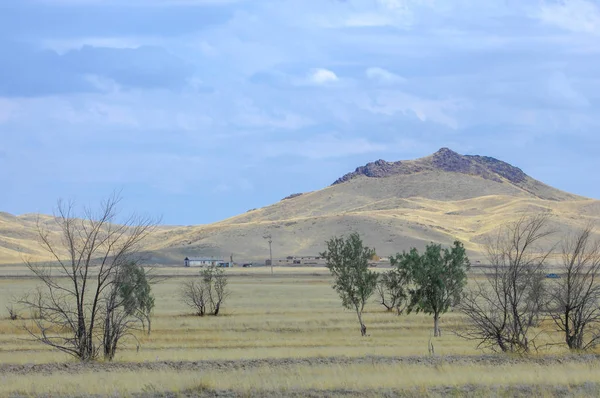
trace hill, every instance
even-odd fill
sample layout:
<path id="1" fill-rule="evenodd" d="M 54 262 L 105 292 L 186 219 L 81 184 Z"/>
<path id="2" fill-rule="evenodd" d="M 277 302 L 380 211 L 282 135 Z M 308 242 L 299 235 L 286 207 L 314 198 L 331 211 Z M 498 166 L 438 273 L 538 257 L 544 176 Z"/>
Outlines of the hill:
<path id="1" fill-rule="evenodd" d="M 503 223 L 517 218 L 524 214 L 547 212 L 551 214 L 553 227 L 561 233 L 573 230 L 589 220 L 600 221 L 600 201 L 582 197 L 558 190 L 532 178 L 516 167 L 491 157 L 459 155 L 445 147 L 434 154 L 420 159 L 390 163 L 380 160 L 358 168 L 335 181 L 332 185 L 318 191 L 292 195 L 275 204 L 239 215 L 209 226 L 172 230 L 165 233 L 167 248 L 158 250 L 166 257 L 197 254 L 226 255 L 233 252 L 238 258 L 263 259 L 268 256 L 268 246 L 262 236 L 269 234 L 273 236 L 274 257 L 284 257 L 288 255 L 314 255 L 323 250 L 323 242 L 331 236 L 356 231 L 363 235 L 367 244 L 374 246 L 380 255 L 388 255 L 414 246 L 422 247 L 431 241 L 448 244 L 455 238 L 461 239 L 475 258 L 481 257 L 481 243 L 487 235 Z"/>
<path id="2" fill-rule="evenodd" d="M 571 231 L 591 220 L 600 224 L 600 201 L 582 197 L 558 190 L 532 178 L 519 168 L 490 157 L 461 155 L 443 147 L 438 152 L 420 159 L 395 162 L 377 161 L 358 168 L 336 180 L 331 186 L 317 191 L 292 195 L 275 204 L 208 225 L 187 227 L 165 227 L 160 229 L 148 243 L 146 248 L 155 262 L 179 264 L 185 256 L 234 256 L 235 261 L 262 260 L 268 257 L 268 245 L 263 236 L 272 234 L 274 258 L 296 255 L 315 255 L 324 249 L 323 242 L 332 236 L 356 231 L 363 235 L 366 244 L 376 248 L 379 255 L 387 255 L 413 247 L 422 247 L 431 241 L 448 244 L 457 238 L 464 242 L 472 258 L 481 258 L 481 243 L 488 234 L 504 223 L 526 214 L 549 212 L 554 228 L 561 233 Z M 0 263 L 12 263 L 20 257 L 20 250 L 33 255 L 40 255 L 32 241 L 35 237 L 35 222 L 31 216 L 0 215 Z"/>

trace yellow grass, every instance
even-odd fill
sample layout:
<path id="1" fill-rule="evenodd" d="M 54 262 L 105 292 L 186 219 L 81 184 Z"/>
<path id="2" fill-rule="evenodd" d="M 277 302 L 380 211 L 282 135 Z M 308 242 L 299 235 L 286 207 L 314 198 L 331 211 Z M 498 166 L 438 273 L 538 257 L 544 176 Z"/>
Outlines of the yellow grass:
<path id="1" fill-rule="evenodd" d="M 393 364 L 375 364 L 311 366 L 302 365 L 280 366 L 262 366 L 247 370 L 212 370 L 200 372 L 180 371 L 152 371 L 86 372 L 78 374 L 26 375 L 5 378 L 0 385 L 0 395 L 17 392 L 29 394 L 58 394 L 63 395 L 80 393 L 108 395 L 156 391 L 182 392 L 188 390 L 230 390 L 241 393 L 267 391 L 337 390 L 341 389 L 363 391 L 382 389 L 427 389 L 440 386 L 453 387 L 476 385 L 483 387 L 499 386 L 506 387 L 523 385 L 536 386 L 567 386 L 588 383 L 600 383 L 600 367 L 597 363 L 591 364 L 571 363 L 556 365 L 514 364 L 509 366 L 445 365 L 432 366 Z"/>
<path id="2" fill-rule="evenodd" d="M 220 253 L 234 253 L 234 261 L 265 260 L 269 252 L 263 237 L 265 232 L 271 231 L 274 238 L 273 248 L 275 259 L 291 255 L 316 255 L 323 250 L 325 240 L 351 230 L 359 232 L 367 245 L 376 247 L 379 254 L 385 256 L 416 246 L 422 247 L 431 241 L 449 244 L 454 239 L 461 239 L 473 260 L 483 260 L 482 236 L 494 231 L 503 224 L 525 215 L 546 212 L 551 215 L 553 227 L 561 236 L 590 222 L 600 223 L 600 201 L 575 196 L 546 187 L 536 186 L 535 192 L 559 200 L 542 200 L 505 181 L 501 184 L 477 177 L 447 173 L 428 172 L 404 176 L 400 175 L 383 179 L 361 178 L 309 193 L 212 224 L 187 227 L 162 227 L 145 242 L 145 248 L 174 262 L 182 262 L 181 247 L 188 253 L 196 249 L 199 254 L 208 254 L 204 248 L 208 245 L 218 248 Z M 30 216 L 22 217 L 4 216 L 0 215 L 1 238 L 5 243 L 0 248 L 0 264 L 18 264 L 25 254 L 35 260 L 41 260 L 47 255 L 38 244 L 35 231 L 35 219 Z M 53 224 L 48 216 L 41 217 L 51 229 Z M 53 229 L 51 235 L 58 243 L 57 230 Z"/>
<path id="3" fill-rule="evenodd" d="M 156 305 L 152 336 L 140 336 L 142 344 L 140 352 L 136 352 L 135 345 L 131 342 L 124 347 L 116 359 L 125 361 L 166 360 L 180 360 L 258 358 L 267 357 L 360 356 L 368 354 L 387 355 L 427 355 L 427 342 L 431 333 L 432 319 L 424 314 L 399 317 L 382 311 L 382 307 L 373 302 L 367 307 L 365 317 L 370 338 L 361 338 L 355 314 L 342 308 L 338 297 L 331 287 L 329 276 L 311 276 L 312 269 L 295 269 L 286 276 L 267 277 L 260 268 L 245 272 L 251 276 L 233 276 L 230 283 L 232 294 L 220 317 L 197 317 L 179 301 L 178 288 L 183 279 L 177 278 L 170 279 L 155 287 Z M 24 363 L 63 360 L 64 356 L 57 354 L 34 342 L 19 340 L 28 337 L 19 329 L 20 323 L 8 320 L 0 319 L 0 361 Z M 471 344 L 447 332 L 439 341 L 436 348 L 440 354 L 476 353 Z M 0 302 L 7 302 L 11 296 L 18 296 L 36 285 L 35 280 L 0 280 Z M 450 327 L 460 321 L 456 314 L 448 314 L 444 319 L 443 326 Z M 18 357 L 11 354 L 19 349 Z"/>
<path id="4" fill-rule="evenodd" d="M 133 340 L 127 341 L 118 352 L 116 362 L 133 363 L 162 361 L 239 360 L 276 358 L 363 357 L 372 355 L 388 357 L 427 356 L 433 320 L 427 315 L 396 316 L 385 312 L 374 300 L 367 306 L 365 316 L 369 337 L 361 338 L 355 313 L 342 309 L 339 298 L 330 286 L 331 280 L 326 276 L 313 276 L 314 269 L 297 269 L 271 277 L 260 269 L 250 269 L 242 274 L 236 270 L 226 270 L 232 274 L 230 282 L 232 293 L 220 317 L 196 317 L 179 301 L 178 290 L 184 277 L 180 276 L 169 279 L 155 287 L 156 303 L 152 336 L 137 335 L 142 343 L 139 353 Z M 509 384 L 576 384 L 588 381 L 600 382 L 598 363 L 539 366 L 531 364 L 519 364 L 508 366 L 474 365 L 449 365 L 433 366 L 402 364 L 386 365 L 347 364 L 319 365 L 316 358 L 316 365 L 263 366 L 245 369 L 190 371 L 161 370 L 119 371 L 102 371 L 77 374 L 55 373 L 48 375 L 37 373 L 22 375 L 0 373 L 0 397 L 10 392 L 67 394 L 81 392 L 97 394 L 132 393 L 150 389 L 174 392 L 201 388 L 233 390 L 237 392 L 288 389 L 339 389 L 343 387 L 361 390 L 442 386 Z M 68 357 L 35 342 L 24 340 L 27 336 L 19 327 L 22 323 L 8 320 L 5 312 L 0 318 L 0 363 L 23 364 L 74 361 Z M 480 355 L 474 343 L 458 338 L 450 330 L 462 328 L 463 320 L 459 314 L 449 313 L 442 316 L 443 337 L 433 340 L 436 355 Z M 36 287 L 34 279 L 0 279 L 0 311 L 9 299 Z M 544 338 L 558 341 L 558 336 L 549 334 Z M 198 271 L 181 270 L 184 274 Z M 565 352 L 560 347 L 553 352 Z"/>

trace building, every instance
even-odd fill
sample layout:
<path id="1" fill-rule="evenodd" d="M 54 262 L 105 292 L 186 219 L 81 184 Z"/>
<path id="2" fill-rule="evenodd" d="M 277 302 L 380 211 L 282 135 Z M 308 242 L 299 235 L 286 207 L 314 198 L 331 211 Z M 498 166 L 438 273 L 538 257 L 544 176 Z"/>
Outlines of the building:
<path id="1" fill-rule="evenodd" d="M 288 256 L 284 259 L 273 260 L 280 265 L 290 265 L 294 266 L 303 265 L 325 265 L 325 259 L 319 256 Z"/>
<path id="2" fill-rule="evenodd" d="M 214 265 L 219 265 L 227 262 L 221 259 L 209 258 L 191 258 L 185 257 L 184 262 L 185 267 L 200 266 L 200 267 Z"/>

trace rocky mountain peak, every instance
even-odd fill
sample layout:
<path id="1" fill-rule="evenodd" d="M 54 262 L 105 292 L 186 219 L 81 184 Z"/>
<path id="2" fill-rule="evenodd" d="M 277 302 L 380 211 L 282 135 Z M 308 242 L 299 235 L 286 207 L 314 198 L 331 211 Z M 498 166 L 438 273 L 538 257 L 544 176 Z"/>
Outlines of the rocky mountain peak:
<path id="1" fill-rule="evenodd" d="M 375 178 L 383 178 L 400 174 L 411 174 L 426 171 L 440 171 L 467 174 L 502 183 L 505 179 L 516 185 L 525 182 L 527 176 L 522 170 L 507 163 L 491 157 L 484 156 L 462 155 L 448 148 L 443 147 L 432 155 L 421 159 L 405 161 L 389 162 L 381 159 L 356 168 L 354 172 L 349 173 L 336 180 L 333 185 L 345 182 L 360 176 Z"/>

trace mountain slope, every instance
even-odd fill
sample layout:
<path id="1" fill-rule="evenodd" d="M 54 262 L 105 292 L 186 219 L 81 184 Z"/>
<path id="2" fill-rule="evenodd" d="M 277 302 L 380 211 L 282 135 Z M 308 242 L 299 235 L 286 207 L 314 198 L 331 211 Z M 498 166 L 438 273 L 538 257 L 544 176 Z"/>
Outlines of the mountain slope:
<path id="1" fill-rule="evenodd" d="M 546 212 L 551 214 L 553 228 L 562 233 L 574 230 L 589 220 L 600 222 L 600 201 L 585 198 L 555 189 L 532 178 L 516 167 L 490 157 L 463 156 L 444 148 L 430 156 L 415 160 L 390 163 L 381 160 L 356 169 L 322 190 L 296 195 L 269 206 L 239 215 L 207 227 L 191 227 L 184 233 L 178 230 L 170 231 L 166 254 L 176 256 L 178 252 L 215 255 L 233 253 L 243 258 L 265 259 L 269 250 L 262 236 L 270 233 L 274 238 L 273 249 L 277 258 L 292 255 L 314 255 L 323 250 L 323 242 L 331 236 L 356 231 L 363 235 L 367 244 L 376 247 L 379 253 L 385 255 L 408 249 L 413 246 L 422 247 L 431 241 L 449 244 L 454 238 L 462 239 L 472 256 L 481 257 L 481 245 L 485 236 L 506 222 L 527 214 Z"/>
<path id="2" fill-rule="evenodd" d="M 211 225 L 161 228 L 148 243 L 146 249 L 153 257 L 154 262 L 179 264 L 185 256 L 228 256 L 233 253 L 235 261 L 262 260 L 268 257 L 268 245 L 263 237 L 267 234 L 273 235 L 273 256 L 277 258 L 293 255 L 315 255 L 324 249 L 323 242 L 332 236 L 357 231 L 363 236 L 366 244 L 375 247 L 380 255 L 388 255 L 414 246 L 422 247 L 430 241 L 448 244 L 455 238 L 463 241 L 473 259 L 481 258 L 481 244 L 487 235 L 504 223 L 524 215 L 545 212 L 550 214 L 553 228 L 562 234 L 572 231 L 590 221 L 600 224 L 600 201 L 585 198 L 555 189 L 532 178 L 516 167 L 489 157 L 460 155 L 444 147 L 434 154 L 421 159 L 396 162 L 377 161 L 358 168 L 322 190 L 292 196 L 272 205 L 236 216 Z M 35 225 L 31 217 L 0 216 L 0 263 L 9 263 L 20 257 L 19 248 L 39 256 L 33 244 Z"/>

